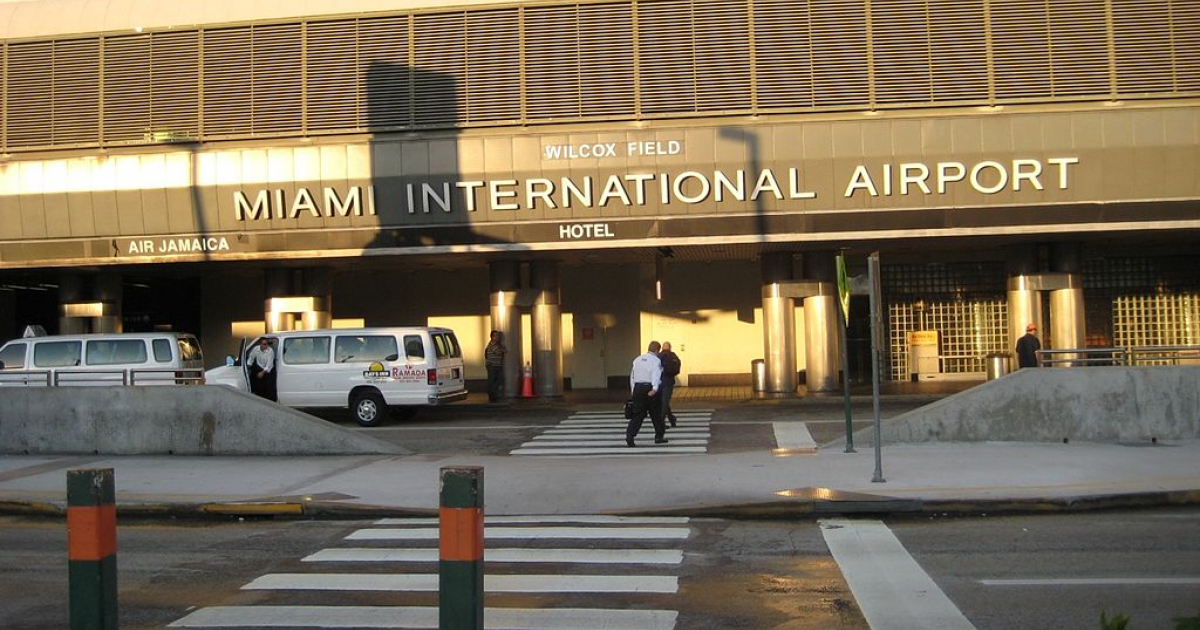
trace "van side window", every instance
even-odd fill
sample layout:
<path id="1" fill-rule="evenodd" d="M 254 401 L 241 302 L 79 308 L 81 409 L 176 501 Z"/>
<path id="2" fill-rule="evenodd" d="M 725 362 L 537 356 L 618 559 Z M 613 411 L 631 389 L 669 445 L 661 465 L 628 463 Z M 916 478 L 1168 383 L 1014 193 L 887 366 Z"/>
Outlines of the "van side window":
<path id="1" fill-rule="evenodd" d="M 168 363 L 172 361 L 171 347 L 171 343 L 169 339 L 154 339 L 152 342 L 154 358 L 156 362 L 164 363 Z"/>
<path id="2" fill-rule="evenodd" d="M 379 335 L 377 336 L 340 336 L 335 339 L 335 362 L 339 363 L 352 362 L 395 361 L 399 354 L 395 337 L 390 335 Z"/>
<path id="3" fill-rule="evenodd" d="M 449 356 L 450 350 L 443 334 L 434 334 L 432 336 L 434 343 L 436 354 L 439 359 L 444 359 Z"/>
<path id="4" fill-rule="evenodd" d="M 425 348 L 421 336 L 415 335 L 405 335 L 404 340 L 405 351 L 406 357 L 409 361 L 425 359 Z"/>
<path id="5" fill-rule="evenodd" d="M 324 363 L 328 362 L 330 342 L 329 337 L 296 337 L 285 339 L 283 343 L 282 356 L 284 363 L 298 365 Z"/>
<path id="6" fill-rule="evenodd" d="M 196 338 L 191 336 L 182 336 L 177 339 L 177 343 L 180 350 L 180 357 L 182 361 L 202 361 L 203 357 L 200 345 Z"/>
<path id="7" fill-rule="evenodd" d="M 455 334 L 451 332 L 445 334 L 450 348 L 450 357 L 455 358 L 461 358 L 462 355 L 461 348 Z"/>
<path id="8" fill-rule="evenodd" d="M 145 363 L 147 359 L 147 353 L 145 343 L 142 339 L 130 339 L 128 340 L 97 340 L 87 342 L 87 363 L 91 365 L 136 364 Z"/>
<path id="9" fill-rule="evenodd" d="M 0 369 L 19 370 L 24 369 L 26 348 L 26 344 L 22 343 L 13 343 L 0 350 Z"/>
<path id="10" fill-rule="evenodd" d="M 50 342 L 38 343 L 34 345 L 34 366 L 39 367 L 53 368 L 58 367 L 71 367 L 80 365 L 82 346 L 82 341 L 64 341 L 60 342 Z"/>

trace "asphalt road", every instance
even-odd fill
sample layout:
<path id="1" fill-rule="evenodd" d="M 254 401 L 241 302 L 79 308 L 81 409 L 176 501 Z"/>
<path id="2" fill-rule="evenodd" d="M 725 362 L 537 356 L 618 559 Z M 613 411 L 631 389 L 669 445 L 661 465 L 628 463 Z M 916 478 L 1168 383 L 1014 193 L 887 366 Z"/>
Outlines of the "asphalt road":
<path id="1" fill-rule="evenodd" d="M 907 554 L 973 628 L 985 630 L 1044 628 L 1098 628 L 1101 611 L 1129 616 L 1132 628 L 1174 628 L 1171 619 L 1200 613 L 1200 508 L 1066 514 L 909 520 L 792 522 L 692 519 L 680 522 L 548 523 L 538 519 L 519 524 L 489 523 L 487 575 L 516 579 L 536 574 L 553 576 L 551 592 L 497 592 L 486 595 L 487 606 L 539 610 L 569 608 L 593 610 L 610 617 L 629 611 L 659 615 L 657 627 L 706 630 L 741 628 L 789 630 L 866 627 L 870 611 L 877 615 L 875 630 L 888 629 L 890 599 L 871 593 L 869 577 L 853 570 L 854 558 L 830 553 L 837 528 L 874 525 L 895 538 Z M 377 590 L 370 586 L 330 590 L 320 582 L 333 572 L 348 580 L 379 580 L 395 574 L 437 574 L 434 560 L 335 558 L 338 553 L 435 553 L 436 541 L 386 537 L 437 526 L 410 521 L 217 520 L 120 522 L 118 560 L 121 626 L 125 630 L 163 628 L 173 622 L 229 610 L 251 615 L 277 610 L 268 606 L 315 606 L 304 619 L 318 623 L 324 606 L 436 607 L 435 591 Z M 0 625 L 15 630 L 56 629 L 68 626 L 65 524 L 60 520 L 6 517 L 0 523 Z M 631 560 L 586 561 L 570 556 L 534 562 L 500 557 L 501 549 L 516 555 L 534 553 L 634 552 Z M 579 528 L 575 539 L 556 538 L 543 528 Z M 867 554 L 866 567 L 883 566 L 896 558 Z M 888 571 L 887 578 L 903 588 L 910 575 Z M 590 579 L 601 585 L 567 590 L 576 579 Z M 916 607 L 916 614 L 932 614 L 933 604 Z M 659 585 L 633 589 L 641 578 Z M 302 587 L 287 587 L 287 580 L 302 580 Z M 493 538 L 492 527 L 511 533 Z"/>

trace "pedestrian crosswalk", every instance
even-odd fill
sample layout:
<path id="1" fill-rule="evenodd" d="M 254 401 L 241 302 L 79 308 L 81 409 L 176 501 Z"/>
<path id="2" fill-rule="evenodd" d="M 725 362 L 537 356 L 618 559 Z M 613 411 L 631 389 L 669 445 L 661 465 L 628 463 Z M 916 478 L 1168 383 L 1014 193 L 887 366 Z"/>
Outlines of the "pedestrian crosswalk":
<path id="1" fill-rule="evenodd" d="M 678 614 L 672 604 L 679 591 L 679 572 L 684 558 L 682 546 L 692 533 L 687 517 L 553 516 L 485 517 L 484 621 L 488 629 L 520 630 L 605 628 L 615 630 L 675 630 Z M 241 591 L 258 597 L 245 603 L 200 608 L 169 625 L 180 628 L 368 628 L 413 629 L 437 628 L 439 612 L 430 596 L 438 592 L 438 520 L 434 519 L 382 519 L 346 535 L 340 543 L 302 558 L 297 571 L 263 574 L 241 587 Z"/>
<path id="2" fill-rule="evenodd" d="M 511 455 L 524 456 L 595 457 L 633 457 L 699 454 L 706 453 L 711 437 L 711 423 L 713 410 L 698 410 L 676 411 L 678 426 L 667 430 L 668 444 L 654 445 L 652 422 L 647 418 L 636 440 L 637 448 L 629 448 L 625 442 L 625 431 L 628 422 L 620 411 L 578 412 L 511 451 Z"/>

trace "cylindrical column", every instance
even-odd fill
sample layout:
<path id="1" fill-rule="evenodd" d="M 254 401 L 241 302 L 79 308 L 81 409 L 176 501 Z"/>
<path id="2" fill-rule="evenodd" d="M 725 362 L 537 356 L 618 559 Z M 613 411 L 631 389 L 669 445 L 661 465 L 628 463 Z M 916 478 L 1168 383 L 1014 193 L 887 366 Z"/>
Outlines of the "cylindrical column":
<path id="1" fill-rule="evenodd" d="M 60 310 L 59 329 L 59 334 L 80 334 L 89 332 L 89 322 L 83 318 L 70 316 L 65 313 L 65 305 L 81 302 L 84 298 L 83 291 L 83 281 L 79 274 L 71 273 L 61 274 L 59 280 L 58 297 Z"/>
<path id="2" fill-rule="evenodd" d="M 439 630 L 484 630 L 483 586 L 484 578 L 484 475 L 482 467 L 443 467 L 441 473 L 439 525 Z"/>
<path id="3" fill-rule="evenodd" d="M 1051 261 L 1052 271 L 1067 274 L 1067 287 L 1050 291 L 1050 346 L 1057 349 L 1071 349 L 1086 347 L 1085 313 L 1082 274 L 1082 249 L 1078 244 L 1072 243 L 1055 244 L 1051 249 Z M 1075 355 L 1061 355 L 1065 359 L 1075 358 Z M 1072 365 L 1064 362 L 1064 366 Z"/>
<path id="4" fill-rule="evenodd" d="M 840 358 L 838 345 L 839 337 L 836 299 L 834 295 L 820 295 L 803 299 L 804 313 L 806 364 L 806 388 L 809 393 L 836 393 L 838 389 L 838 372 Z"/>
<path id="5" fill-rule="evenodd" d="M 520 311 L 516 303 L 520 282 L 520 263 L 510 261 L 497 261 L 489 264 L 490 292 L 489 300 L 492 329 L 501 332 L 507 351 L 504 364 L 504 391 L 507 398 L 514 398 L 520 391 L 519 386 L 523 368 L 521 322 Z"/>
<path id="6" fill-rule="evenodd" d="M 265 298 L 264 321 L 267 332 L 276 332 L 287 331 L 296 329 L 297 318 L 295 313 L 271 309 L 272 298 L 282 298 L 292 295 L 294 285 L 293 281 L 296 271 L 290 269 L 276 268 L 269 268 L 264 271 L 264 288 Z"/>
<path id="7" fill-rule="evenodd" d="M 558 263 L 553 261 L 538 261 L 531 265 L 530 283 L 537 294 L 532 310 L 531 332 L 532 336 L 533 364 L 537 394 L 542 397 L 560 397 L 563 393 L 562 383 L 563 379 L 560 284 Z"/>
<path id="8" fill-rule="evenodd" d="M 116 630 L 118 625 L 116 512 L 113 469 L 70 470 L 67 475 L 69 575 L 70 630 Z"/>
<path id="9" fill-rule="evenodd" d="M 795 354 L 794 300 L 789 297 L 782 297 L 772 289 L 773 284 L 778 289 L 778 283 L 792 280 L 792 254 L 788 252 L 764 254 L 761 259 L 763 280 L 764 356 L 766 367 L 766 392 L 794 394 L 797 386 Z"/>
<path id="10" fill-rule="evenodd" d="M 302 285 L 301 289 L 304 295 L 316 298 L 312 303 L 323 305 L 323 309 L 304 312 L 301 316 L 300 329 L 307 330 L 326 329 L 332 327 L 332 314 L 333 270 L 328 268 L 310 268 L 302 270 Z"/>
<path id="11" fill-rule="evenodd" d="M 1017 341 L 1023 335 L 1027 324 L 1032 323 L 1036 325 L 1039 331 L 1044 329 L 1041 320 L 1041 294 L 1030 284 L 1029 277 L 1037 273 L 1037 260 L 1036 249 L 1032 246 L 1021 245 L 1009 248 L 1007 261 L 1008 279 L 1008 341 L 1007 352 L 1013 352 Z"/>
<path id="12" fill-rule="evenodd" d="M 102 305 L 102 314 L 93 319 L 92 332 L 103 333 L 119 333 L 123 331 L 123 283 L 121 274 L 111 273 L 102 273 L 97 276 L 95 280 L 94 300 Z"/>
<path id="13" fill-rule="evenodd" d="M 820 283 L 821 295 L 808 297 L 803 300 L 805 329 L 806 377 L 806 388 L 809 393 L 833 393 L 838 391 L 839 353 L 839 329 L 837 316 L 836 283 L 836 254 L 832 252 L 813 252 L 804 254 L 803 258 L 805 279 Z"/>

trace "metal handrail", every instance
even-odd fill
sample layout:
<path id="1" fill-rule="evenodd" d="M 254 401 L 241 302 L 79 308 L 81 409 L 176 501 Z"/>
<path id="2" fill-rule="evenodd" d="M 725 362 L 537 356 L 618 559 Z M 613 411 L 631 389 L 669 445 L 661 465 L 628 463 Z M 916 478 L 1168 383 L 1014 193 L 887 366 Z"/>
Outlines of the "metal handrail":
<path id="1" fill-rule="evenodd" d="M 18 383 L 39 386 L 104 385 L 134 386 L 151 384 L 176 385 L 201 385 L 205 383 L 204 369 L 143 368 L 138 369 L 87 370 L 69 369 L 18 371 L 0 371 L 0 384 Z M 31 377 L 36 377 L 36 381 L 30 382 Z M 163 375 L 158 378 L 152 375 Z"/>
<path id="2" fill-rule="evenodd" d="M 1060 365 L 1101 365 L 1118 366 L 1161 365 L 1163 361 L 1171 365 L 1179 365 L 1180 360 L 1200 362 L 1200 345 L 1188 345 L 1184 346 L 1139 346 L 1100 348 L 1046 349 L 1037 351 L 1040 363 L 1045 366 Z"/>

